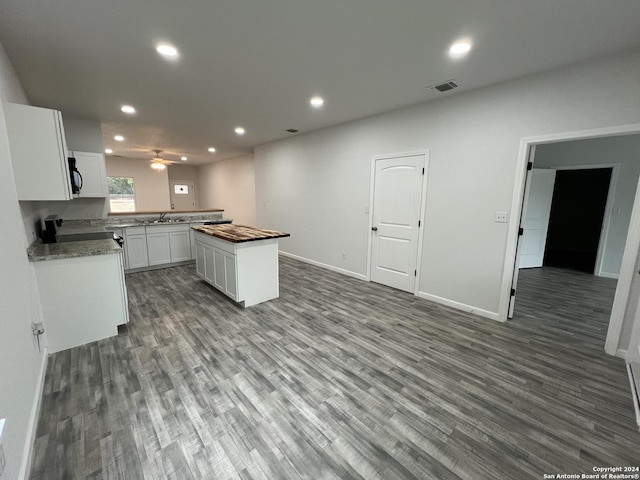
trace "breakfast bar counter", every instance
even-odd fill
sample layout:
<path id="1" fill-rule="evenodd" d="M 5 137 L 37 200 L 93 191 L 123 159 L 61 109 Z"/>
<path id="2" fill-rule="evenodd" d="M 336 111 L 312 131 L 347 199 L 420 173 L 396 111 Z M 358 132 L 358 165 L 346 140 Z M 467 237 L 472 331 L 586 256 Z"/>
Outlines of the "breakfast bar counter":
<path id="1" fill-rule="evenodd" d="M 246 307 L 279 297 L 278 239 L 291 236 L 287 233 L 232 224 L 208 225 L 191 227 L 195 231 L 196 271 L 198 276 L 235 301 Z"/>

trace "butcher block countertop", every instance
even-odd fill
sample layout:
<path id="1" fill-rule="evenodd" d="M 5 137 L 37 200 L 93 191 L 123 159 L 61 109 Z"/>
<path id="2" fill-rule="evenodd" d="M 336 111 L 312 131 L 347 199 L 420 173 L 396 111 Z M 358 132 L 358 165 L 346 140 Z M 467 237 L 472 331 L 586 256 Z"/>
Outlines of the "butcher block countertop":
<path id="1" fill-rule="evenodd" d="M 214 225 L 192 226 L 193 230 L 233 243 L 238 243 L 262 240 L 276 238 L 289 237 L 290 234 L 282 232 L 239 225 L 231 224 L 221 224 L 219 225 Z"/>

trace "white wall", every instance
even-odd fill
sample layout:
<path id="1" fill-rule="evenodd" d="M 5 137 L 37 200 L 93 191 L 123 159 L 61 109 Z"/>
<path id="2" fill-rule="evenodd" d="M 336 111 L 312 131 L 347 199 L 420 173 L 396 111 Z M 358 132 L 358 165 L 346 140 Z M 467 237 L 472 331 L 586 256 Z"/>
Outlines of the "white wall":
<path id="1" fill-rule="evenodd" d="M 534 164 L 536 168 L 544 168 L 564 166 L 619 163 L 619 171 L 613 198 L 612 214 L 607 237 L 604 244 L 602 266 L 602 274 L 613 277 L 617 277 L 620 271 L 621 264 L 640 170 L 640 135 L 629 135 L 625 136 L 610 137 L 555 143 L 536 146 Z"/>
<path id="2" fill-rule="evenodd" d="M 39 300 L 33 270 L 27 259 L 26 249 L 30 241 L 26 234 L 14 184 L 3 107 L 0 102 L 0 205 L 0 223 L 3 227 L 3 234 L 0 240 L 0 325 L 0 418 L 7 418 L 3 440 L 6 462 L 5 478 L 10 479 L 22 478 L 25 474 L 27 454 L 31 446 L 34 424 L 30 422 L 39 398 L 39 382 L 41 378 L 44 356 L 39 353 L 31 333 L 31 323 L 39 320 Z M 29 103 L 3 48 L 0 44 L 0 100 L 18 103 Z"/>
<path id="3" fill-rule="evenodd" d="M 219 208 L 224 209 L 224 217 L 232 219 L 235 224 L 267 227 L 256 222 L 255 183 L 255 169 L 253 155 L 249 155 L 215 162 L 198 168 L 198 185 L 200 208 Z"/>
<path id="4" fill-rule="evenodd" d="M 292 236 L 280 242 L 283 251 L 363 275 L 367 273 L 367 250 L 370 233 L 364 207 L 369 203 L 372 155 L 429 149 L 430 157 L 422 263 L 419 267 L 419 290 L 425 296 L 493 317 L 498 314 L 508 224 L 493 223 L 495 211 L 509 211 L 511 207 L 520 140 L 525 137 L 640 122 L 640 97 L 636 80 L 640 77 L 640 50 L 634 50 L 479 90 L 261 146 L 255 148 L 257 224 L 289 232 Z M 341 251 L 347 252 L 347 259 L 341 260 Z"/>
<path id="5" fill-rule="evenodd" d="M 140 212 L 149 211 L 159 211 L 170 210 L 170 199 L 169 190 L 168 169 L 158 172 L 150 168 L 150 164 L 148 160 L 123 157 L 106 156 L 106 163 L 107 176 L 134 177 L 134 187 L 136 206 L 136 211 Z"/>

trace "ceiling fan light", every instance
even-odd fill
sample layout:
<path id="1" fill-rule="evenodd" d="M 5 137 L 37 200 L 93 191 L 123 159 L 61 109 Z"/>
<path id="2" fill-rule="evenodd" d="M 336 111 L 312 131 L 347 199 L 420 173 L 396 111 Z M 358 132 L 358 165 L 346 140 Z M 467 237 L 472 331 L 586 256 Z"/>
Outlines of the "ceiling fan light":
<path id="1" fill-rule="evenodd" d="M 166 166 L 162 163 L 157 162 L 153 162 L 152 164 L 151 162 L 151 168 L 159 172 L 165 170 Z"/>

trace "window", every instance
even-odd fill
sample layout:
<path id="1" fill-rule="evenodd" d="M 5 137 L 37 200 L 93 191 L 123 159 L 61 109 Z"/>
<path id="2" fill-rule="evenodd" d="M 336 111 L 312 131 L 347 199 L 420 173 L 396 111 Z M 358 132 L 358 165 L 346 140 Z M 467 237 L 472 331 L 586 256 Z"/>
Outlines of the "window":
<path id="1" fill-rule="evenodd" d="M 108 177 L 108 182 L 110 205 L 110 212 L 135 212 L 134 178 L 130 177 Z"/>

